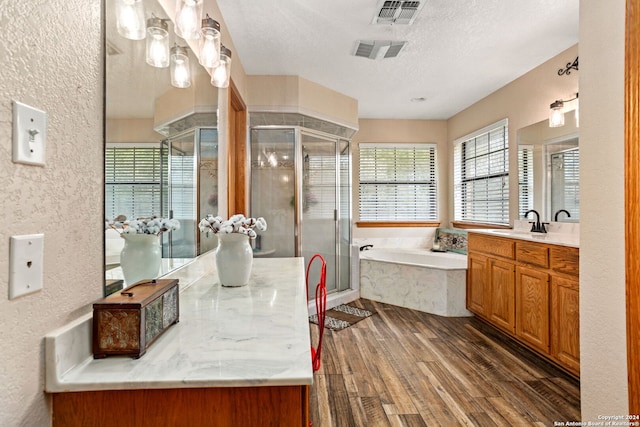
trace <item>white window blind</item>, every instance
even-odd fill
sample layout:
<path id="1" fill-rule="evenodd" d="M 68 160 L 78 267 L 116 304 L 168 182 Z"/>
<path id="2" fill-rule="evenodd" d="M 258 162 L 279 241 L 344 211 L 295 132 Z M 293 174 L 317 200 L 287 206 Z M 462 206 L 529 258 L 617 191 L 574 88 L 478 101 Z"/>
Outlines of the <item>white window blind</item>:
<path id="1" fill-rule="evenodd" d="M 310 153 L 305 155 L 303 169 L 304 173 L 303 200 L 303 208 L 304 218 L 309 219 L 333 219 L 336 202 L 336 158 L 335 153 L 329 154 Z"/>
<path id="2" fill-rule="evenodd" d="M 161 192 L 161 170 L 160 149 L 156 147 L 152 148 L 128 147 L 107 147 L 105 155 L 105 182 L 106 186 L 105 203 L 105 215 L 107 219 L 112 219 L 120 215 L 124 215 L 129 219 L 152 216 L 160 214 Z"/>
<path id="3" fill-rule="evenodd" d="M 454 214 L 455 220 L 487 223 L 504 224 L 509 224 L 509 198 L 508 123 L 506 119 L 501 121 L 455 141 L 454 146 Z"/>
<path id="4" fill-rule="evenodd" d="M 195 206 L 195 199 L 196 189 L 194 171 L 194 156 L 190 155 L 173 155 L 169 157 L 170 167 L 171 206 L 173 218 L 184 220 L 192 220 L 196 217 Z"/>
<path id="5" fill-rule="evenodd" d="M 533 145 L 518 145 L 518 160 L 519 182 L 519 217 L 524 219 L 524 214 L 529 210 L 533 209 L 533 202 L 534 190 L 533 192 L 534 178 L 533 151 Z"/>
<path id="6" fill-rule="evenodd" d="M 359 148 L 359 217 L 361 221 L 430 221 L 437 220 L 437 177 L 436 144 L 387 144 L 360 143 Z"/>
<path id="7" fill-rule="evenodd" d="M 562 191 L 558 192 L 561 196 L 561 200 L 555 201 L 554 205 L 559 209 L 565 209 L 569 211 L 571 215 L 571 219 L 575 220 L 579 219 L 580 208 L 579 187 L 579 148 L 573 148 L 554 155 L 559 157 L 559 161 L 552 163 L 552 167 L 560 168 L 561 182 Z M 553 192 L 554 197 L 557 192 Z"/>

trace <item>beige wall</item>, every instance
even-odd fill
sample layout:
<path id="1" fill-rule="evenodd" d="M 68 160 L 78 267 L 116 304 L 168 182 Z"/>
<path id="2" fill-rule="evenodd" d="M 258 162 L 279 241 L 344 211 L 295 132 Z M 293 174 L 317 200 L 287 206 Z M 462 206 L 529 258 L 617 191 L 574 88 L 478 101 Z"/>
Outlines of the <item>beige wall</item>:
<path id="1" fill-rule="evenodd" d="M 507 117 L 509 130 L 509 143 L 511 147 L 515 147 L 517 143 L 517 134 L 519 129 L 538 122 L 548 118 L 550 104 L 558 99 L 572 99 L 578 91 L 578 72 L 573 72 L 569 75 L 558 76 L 557 71 L 578 56 L 578 45 L 568 49 L 461 112 L 452 117 L 448 121 L 448 138 L 451 145 L 457 139 Z M 513 172 L 510 176 L 510 220 L 518 219 L 518 174 Z M 517 171 L 517 150 L 510 150 L 510 170 Z M 453 201 L 450 197 L 449 202 L 449 212 L 453 213 Z M 453 158 L 451 154 L 449 161 L 449 168 L 453 169 Z M 453 181 L 449 186 L 449 194 L 453 194 Z"/>
<path id="2" fill-rule="evenodd" d="M 448 223 L 447 197 L 448 179 L 448 163 L 447 124 L 446 120 L 412 120 L 386 119 L 360 119 L 359 124 L 359 131 L 353 136 L 352 152 L 353 188 L 352 186 L 353 216 L 355 222 L 359 220 L 358 188 L 359 184 L 358 176 L 359 164 L 359 142 L 406 143 L 437 143 L 439 189 L 438 189 L 439 220 L 444 224 Z M 353 234 L 354 239 L 373 238 L 411 237 L 415 238 L 424 236 L 432 231 L 421 228 L 358 228 L 354 223 Z"/>
<path id="3" fill-rule="evenodd" d="M 247 76 L 248 96 L 246 100 L 249 111 L 278 111 L 303 114 L 322 119 L 356 129 L 358 125 L 358 105 L 356 100 L 298 76 Z"/>
<path id="4" fill-rule="evenodd" d="M 106 142 L 111 143 L 157 143 L 164 139 L 163 135 L 154 131 L 154 126 L 153 119 L 107 119 L 105 128 Z"/>
<path id="5" fill-rule="evenodd" d="M 581 194 L 580 316 L 581 324 L 581 395 L 582 415 L 585 420 L 596 420 L 599 415 L 622 415 L 628 413 L 628 403 L 625 308 L 624 169 L 624 52 L 625 2 L 621 0 L 612 1 L 580 0 L 580 60 L 581 136 L 580 140 L 581 170 L 580 180 Z"/>
<path id="6" fill-rule="evenodd" d="M 173 87 L 156 99 L 154 105 L 154 128 L 158 129 L 165 125 L 172 123 L 191 114 L 195 113 L 216 112 L 218 107 L 218 89 L 211 84 L 210 77 L 207 73 L 200 72 L 193 77 L 193 81 L 191 86 L 183 89 Z"/>
<path id="7" fill-rule="evenodd" d="M 89 311 L 91 302 L 101 297 L 104 280 L 103 259 L 103 129 L 103 99 L 101 33 L 101 7 L 99 1 L 53 0 L 47 2 L 27 0 L 23 1 L 0 1 L 0 55 L 4 64 L 0 79 L 0 192 L 2 196 L 3 225 L 0 229 L 0 316 L 2 353 L 0 371 L 0 426 L 46 426 L 50 424 L 49 399 L 44 393 L 44 335 Z M 42 291 L 8 301 L 9 236 L 44 232 L 44 287 Z M 11 100 L 17 100 L 44 110 L 48 113 L 48 126 L 45 168 L 16 164 L 11 162 L 12 112 Z"/>

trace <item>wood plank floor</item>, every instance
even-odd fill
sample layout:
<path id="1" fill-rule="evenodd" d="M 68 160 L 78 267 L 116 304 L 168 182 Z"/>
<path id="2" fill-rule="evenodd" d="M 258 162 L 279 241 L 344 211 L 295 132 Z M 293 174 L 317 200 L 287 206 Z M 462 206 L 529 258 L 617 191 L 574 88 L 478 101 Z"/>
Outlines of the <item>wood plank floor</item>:
<path id="1" fill-rule="evenodd" d="M 377 314 L 339 332 L 325 330 L 321 369 L 315 373 L 310 396 L 310 417 L 315 427 L 426 426 L 552 426 L 554 421 L 580 421 L 580 401 L 579 382 L 475 318 L 447 318 L 362 299 L 355 303 L 361 307 L 376 310 Z M 317 342 L 317 325 L 311 325 L 313 343 Z"/>

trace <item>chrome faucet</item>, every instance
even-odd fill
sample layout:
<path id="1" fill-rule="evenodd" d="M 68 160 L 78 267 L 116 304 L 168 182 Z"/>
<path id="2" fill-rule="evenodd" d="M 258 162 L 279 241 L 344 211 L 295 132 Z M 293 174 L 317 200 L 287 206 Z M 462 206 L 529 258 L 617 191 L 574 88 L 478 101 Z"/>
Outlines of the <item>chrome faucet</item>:
<path id="1" fill-rule="evenodd" d="M 545 227 L 546 223 L 541 223 L 540 221 L 540 217 L 539 213 L 535 210 L 531 210 L 527 211 L 524 215 L 525 219 L 527 217 L 529 213 L 533 212 L 536 216 L 536 221 L 532 222 L 530 222 L 532 225 L 531 232 L 546 233 L 547 231 Z"/>
<path id="2" fill-rule="evenodd" d="M 569 218 L 571 217 L 570 213 L 566 210 L 565 209 L 561 209 L 556 212 L 554 216 L 554 221 L 557 222 L 558 222 L 558 215 L 563 212 L 566 213 L 567 217 Z"/>

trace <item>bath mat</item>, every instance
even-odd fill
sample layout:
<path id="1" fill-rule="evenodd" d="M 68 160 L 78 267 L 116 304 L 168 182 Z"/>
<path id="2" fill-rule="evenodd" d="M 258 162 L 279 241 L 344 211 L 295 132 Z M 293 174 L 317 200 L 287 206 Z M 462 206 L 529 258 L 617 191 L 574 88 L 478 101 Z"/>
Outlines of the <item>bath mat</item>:
<path id="1" fill-rule="evenodd" d="M 354 305 L 347 304 L 343 304 L 326 311 L 325 323 L 325 327 L 334 331 L 338 331 L 346 328 L 376 313 L 373 311 L 363 309 Z M 318 325 L 318 319 L 316 314 L 309 317 L 310 322 Z"/>

